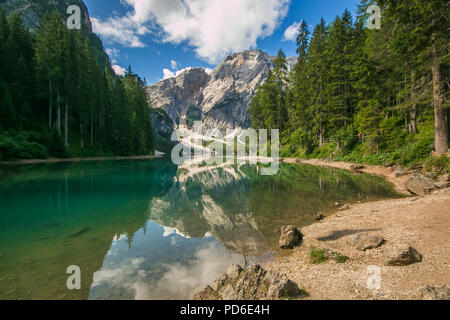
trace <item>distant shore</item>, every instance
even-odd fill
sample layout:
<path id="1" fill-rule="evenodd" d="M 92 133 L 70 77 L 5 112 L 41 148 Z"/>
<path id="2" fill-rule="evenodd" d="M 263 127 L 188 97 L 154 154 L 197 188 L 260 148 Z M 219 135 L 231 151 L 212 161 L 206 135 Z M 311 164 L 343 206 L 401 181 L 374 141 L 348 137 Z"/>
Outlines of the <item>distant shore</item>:
<path id="1" fill-rule="evenodd" d="M 108 161 L 131 160 L 148 160 L 160 158 L 164 156 L 159 154 L 157 155 L 135 156 L 114 156 L 94 157 L 80 158 L 82 157 L 62 158 L 35 159 L 26 159 L 7 161 L 0 161 L 0 166 L 20 165 L 33 164 L 49 163 L 70 162 L 76 162 L 99 161 Z"/>
<path id="2" fill-rule="evenodd" d="M 281 161 L 285 163 L 306 164 L 316 166 L 329 167 L 347 170 L 355 172 L 359 172 L 379 176 L 385 178 L 389 182 L 394 185 L 396 191 L 401 194 L 406 195 L 412 195 L 406 190 L 405 185 L 406 181 L 410 178 L 413 172 L 406 172 L 399 177 L 391 168 L 377 165 L 360 165 L 353 163 L 337 161 L 328 161 L 316 159 L 287 158 L 282 158 Z M 353 169 L 357 166 L 362 166 L 358 169 Z"/>

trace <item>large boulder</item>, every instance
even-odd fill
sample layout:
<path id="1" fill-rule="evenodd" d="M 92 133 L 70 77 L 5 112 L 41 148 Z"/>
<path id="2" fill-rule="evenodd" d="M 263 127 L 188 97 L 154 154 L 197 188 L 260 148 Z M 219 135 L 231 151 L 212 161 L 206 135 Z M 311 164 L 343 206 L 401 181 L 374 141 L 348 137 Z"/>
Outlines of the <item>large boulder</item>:
<path id="1" fill-rule="evenodd" d="M 426 177 L 419 173 L 414 173 L 408 181 L 406 182 L 405 187 L 408 191 L 415 195 L 421 196 L 429 192 L 435 188 L 434 181 L 431 179 Z"/>
<path id="2" fill-rule="evenodd" d="M 356 234 L 350 235 L 347 239 L 347 243 L 359 250 L 362 251 L 377 248 L 383 244 L 385 240 L 382 237 L 374 235 L 371 235 L 367 233 L 358 233 Z"/>
<path id="3" fill-rule="evenodd" d="M 271 300 L 276 299 L 297 297 L 301 296 L 302 292 L 295 283 L 290 280 L 285 276 L 272 271 L 267 271 L 258 265 L 251 266 L 247 271 L 238 265 L 233 265 L 211 286 L 207 286 L 193 297 L 194 300 Z"/>
<path id="4" fill-rule="evenodd" d="M 388 266 L 404 266 L 412 264 L 418 262 L 422 262 L 422 255 L 414 248 L 407 244 L 396 244 L 391 246 L 385 254 L 384 264 Z"/>
<path id="5" fill-rule="evenodd" d="M 281 235 L 279 240 L 279 244 L 280 248 L 285 249 L 292 249 L 296 246 L 302 241 L 303 237 L 302 233 L 295 227 L 293 226 L 284 226 L 286 227 L 281 227 Z"/>

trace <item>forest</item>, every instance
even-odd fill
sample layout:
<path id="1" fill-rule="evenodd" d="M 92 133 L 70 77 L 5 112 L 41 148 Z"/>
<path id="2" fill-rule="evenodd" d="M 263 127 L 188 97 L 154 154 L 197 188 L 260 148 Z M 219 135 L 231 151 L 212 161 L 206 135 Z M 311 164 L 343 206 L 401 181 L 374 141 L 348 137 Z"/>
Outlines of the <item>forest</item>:
<path id="1" fill-rule="evenodd" d="M 87 34 L 82 30 L 70 30 L 65 26 L 65 22 L 58 12 L 47 13 L 42 19 L 36 31 L 32 33 L 24 26 L 19 13 L 15 13 L 8 18 L 3 10 L 0 11 L 0 160 L 25 159 L 40 159 L 50 157 L 71 157 L 147 155 L 154 152 L 154 140 L 144 82 L 129 68 L 125 76 L 116 76 L 109 63 L 103 66 L 97 61 Z"/>
<path id="2" fill-rule="evenodd" d="M 449 2 L 445 0 L 386 0 L 374 1 L 362 0 L 358 8 L 357 18 L 353 18 L 347 9 L 329 25 L 323 20 L 310 31 L 307 22 L 302 20 L 297 39 L 298 60 L 292 71 L 288 73 L 286 58 L 281 48 L 274 62 L 275 66 L 265 83 L 259 87 L 251 103 L 250 113 L 254 128 L 280 129 L 282 137 L 282 156 L 332 159 L 353 162 L 384 165 L 389 164 L 411 165 L 428 161 L 441 161 L 448 166 L 448 140 L 450 125 L 450 107 L 448 103 L 449 75 L 449 25 L 448 20 Z M 381 29 L 367 28 L 368 7 L 376 4 L 381 10 Z"/>

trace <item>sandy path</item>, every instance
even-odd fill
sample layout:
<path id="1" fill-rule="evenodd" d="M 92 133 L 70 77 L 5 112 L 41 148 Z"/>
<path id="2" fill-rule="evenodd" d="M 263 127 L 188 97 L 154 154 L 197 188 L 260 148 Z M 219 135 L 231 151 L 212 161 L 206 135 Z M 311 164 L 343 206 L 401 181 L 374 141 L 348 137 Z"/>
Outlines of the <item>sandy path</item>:
<path id="1" fill-rule="evenodd" d="M 302 228 L 304 240 L 302 245 L 291 251 L 279 252 L 274 260 L 265 265 L 285 274 L 310 294 L 309 299 L 419 299 L 426 298 L 421 290 L 424 286 L 443 287 L 450 287 L 450 188 L 435 191 L 431 194 L 423 196 L 359 204 L 354 205 L 348 210 L 340 212 L 312 225 Z M 383 266 L 383 256 L 392 243 L 408 243 L 423 255 L 423 262 L 401 267 Z M 348 235 L 360 232 L 366 231 L 372 234 L 381 236 L 388 241 L 381 247 L 363 252 L 358 250 L 347 244 L 346 239 Z M 349 257 L 346 263 L 339 264 L 333 261 L 318 265 L 308 264 L 307 259 L 309 250 L 312 246 L 331 249 Z M 406 192 L 402 186 L 409 176 L 398 177 L 388 168 L 370 166 L 360 171 L 385 177 L 391 182 L 395 184 L 398 190 Z M 367 288 L 367 268 L 373 265 L 381 268 L 381 290 L 371 290 Z M 312 160 L 301 160 L 300 163 L 330 166 L 349 170 L 350 164 Z M 299 163 L 299 161 L 289 159 L 284 162 Z"/>

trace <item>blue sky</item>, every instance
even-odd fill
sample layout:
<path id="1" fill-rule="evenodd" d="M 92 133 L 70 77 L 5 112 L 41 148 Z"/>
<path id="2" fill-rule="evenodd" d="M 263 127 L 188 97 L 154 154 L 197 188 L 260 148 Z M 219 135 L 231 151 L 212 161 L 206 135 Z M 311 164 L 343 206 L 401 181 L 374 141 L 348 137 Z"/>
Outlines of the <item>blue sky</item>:
<path id="1" fill-rule="evenodd" d="M 101 37 L 117 71 L 131 65 L 134 72 L 147 79 L 150 84 L 175 74 L 188 67 L 201 67 L 213 69 L 227 54 L 248 49 L 260 49 L 275 56 L 281 47 L 288 56 L 295 56 L 296 42 L 285 38 L 294 38 L 295 32 L 285 32 L 288 28 L 304 19 L 313 28 L 323 16 L 328 23 L 347 8 L 355 16 L 359 0 L 84 0 L 89 10 L 95 32 Z"/>

